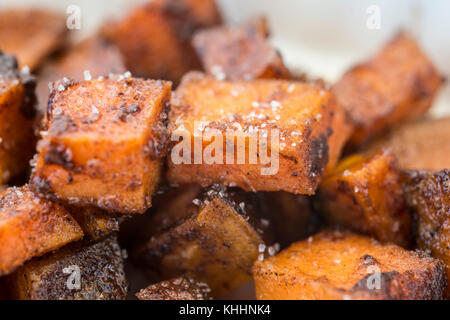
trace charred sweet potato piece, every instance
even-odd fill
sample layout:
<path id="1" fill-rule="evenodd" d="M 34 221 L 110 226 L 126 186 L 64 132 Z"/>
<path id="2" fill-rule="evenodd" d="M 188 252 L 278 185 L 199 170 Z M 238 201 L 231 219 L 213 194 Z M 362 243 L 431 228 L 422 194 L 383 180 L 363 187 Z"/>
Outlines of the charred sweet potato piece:
<path id="1" fill-rule="evenodd" d="M 123 300 L 127 298 L 128 285 L 125 276 L 122 254 L 116 238 L 112 236 L 100 242 L 91 244 L 80 242 L 67 246 L 56 252 L 34 259 L 26 264 L 9 277 L 8 282 L 14 299 L 27 300 Z"/>
<path id="2" fill-rule="evenodd" d="M 448 280 L 450 277 L 450 170 L 446 169 L 435 173 L 413 171 L 406 174 L 405 185 L 405 192 L 408 206 L 414 209 L 417 219 L 417 225 L 418 229 L 417 236 L 417 243 L 420 249 L 424 250 L 433 256 L 442 260 L 446 267 Z M 450 298 L 450 282 L 447 293 L 447 298 Z"/>
<path id="3" fill-rule="evenodd" d="M 35 70 L 43 61 L 48 56 L 63 46 L 65 41 L 66 27 L 66 20 L 64 16 L 54 12 L 34 9 L 28 10 L 22 10 L 15 9 L 0 11 L 0 50 L 17 57 L 21 67 L 28 66 L 31 70 Z"/>
<path id="4" fill-rule="evenodd" d="M 355 125 L 355 129 L 349 141 L 349 148 L 357 146 L 387 128 L 402 121 L 416 117 L 424 113 L 429 109 L 438 90 L 444 81 L 430 60 L 413 39 L 404 33 L 399 33 L 376 55 L 367 62 L 354 67 L 347 72 L 343 76 L 333 88 L 339 102 L 349 114 Z"/>
<path id="5" fill-rule="evenodd" d="M 207 74 L 214 76 L 219 80 L 229 80 L 234 81 L 247 80 L 251 80 L 259 78 L 290 78 L 290 73 L 283 63 L 280 55 L 269 43 L 267 37 L 267 31 L 265 27 L 265 22 L 262 18 L 259 20 L 251 20 L 240 26 L 234 27 L 219 27 L 198 31 L 193 38 L 193 44 L 202 63 L 203 67 Z"/>
<path id="6" fill-rule="evenodd" d="M 411 217 L 407 211 L 403 198 L 402 182 L 395 158 L 388 150 L 369 157 L 354 155 L 342 160 L 331 174 L 324 178 L 319 188 L 319 204 L 327 221 L 333 224 L 337 224 L 361 233 L 369 235 L 383 242 L 391 242 L 407 248 L 411 243 Z"/>
<path id="7" fill-rule="evenodd" d="M 74 205 L 92 205 L 109 211 L 126 213 L 143 212 L 151 205 L 151 196 L 157 185 L 160 177 L 161 159 L 165 155 L 167 134 L 166 123 L 171 86 L 168 82 L 138 79 L 123 75 L 73 83 L 67 80 L 56 83 L 50 97 L 47 128 L 38 145 L 38 156 L 31 180 L 31 184 L 34 191 L 50 198 L 56 198 Z"/>
<path id="8" fill-rule="evenodd" d="M 251 81 L 233 82 L 220 81 L 197 73 L 189 73 L 184 79 L 173 95 L 169 126 L 172 136 L 172 148 L 169 160 L 168 180 L 172 183 L 198 183 L 204 186 L 220 183 L 253 191 L 286 191 L 298 194 L 313 194 L 327 166 L 333 167 L 338 154 L 335 148 L 339 148 L 341 144 L 330 145 L 330 135 L 345 128 L 332 127 L 334 115 L 340 107 L 331 92 L 317 85 L 284 80 L 264 79 Z"/>
<path id="9" fill-rule="evenodd" d="M 38 80 L 37 90 L 39 105 L 39 110 L 42 115 L 46 113 L 49 95 L 49 83 L 65 77 L 79 81 L 84 80 L 85 76 L 95 78 L 99 76 L 105 76 L 111 73 L 123 73 L 126 71 L 121 53 L 117 47 L 101 38 L 97 35 L 89 38 L 67 49 L 63 55 L 51 63 L 45 65 L 40 72 Z"/>
<path id="10" fill-rule="evenodd" d="M 0 275 L 4 275 L 10 273 L 25 262 L 33 257 L 39 256 L 47 252 L 57 249 L 70 242 L 80 239 L 83 235 L 81 228 L 65 209 L 60 204 L 37 198 L 29 189 L 27 185 L 20 188 L 12 187 L 0 192 Z"/>
<path id="11" fill-rule="evenodd" d="M 158 0 L 135 8 L 127 17 L 113 25 L 109 25 L 104 28 L 104 35 L 118 46 L 126 58 L 126 66 L 136 75 L 157 79 L 165 79 L 177 82 L 187 71 L 200 68 L 200 64 L 193 48 L 190 43 L 192 35 L 198 29 L 219 24 L 221 19 L 214 0 Z"/>
<path id="12" fill-rule="evenodd" d="M 111 213 L 101 209 L 94 207 L 82 207 L 70 206 L 68 210 L 78 223 L 82 229 L 86 237 L 90 240 L 98 241 L 104 238 L 114 232 L 119 231 L 119 224 L 127 219 L 130 215 L 123 215 Z"/>
<path id="13" fill-rule="evenodd" d="M 422 119 L 417 121 L 409 122 L 397 127 L 364 148 L 364 152 L 373 153 L 385 148 L 390 148 L 398 160 L 399 165 L 402 169 L 415 170 L 427 170 L 438 171 L 443 169 L 450 168 L 450 145 L 448 142 L 450 135 L 450 117 L 436 119 Z"/>
<path id="14" fill-rule="evenodd" d="M 207 284 L 203 282 L 195 280 L 195 279 L 188 275 L 184 275 L 173 279 L 163 281 L 159 283 L 153 284 L 142 290 L 136 294 L 139 300 L 210 300 L 211 298 L 210 294 L 211 290 Z"/>
<path id="15" fill-rule="evenodd" d="M 168 230 L 154 236 L 134 251 L 133 256 L 143 264 L 155 279 L 165 279 L 175 277 L 187 273 L 192 273 L 198 280 L 206 282 L 211 287 L 213 295 L 218 296 L 241 285 L 251 279 L 251 266 L 258 256 L 265 253 L 274 254 L 276 249 L 274 245 L 270 250 L 268 245 L 274 242 L 268 226 L 259 215 L 260 211 L 257 196 L 251 193 L 246 193 L 239 189 L 227 189 L 222 186 L 215 186 L 206 190 L 190 203 L 184 210 L 192 213 L 191 217 L 182 220 Z"/>
<path id="16" fill-rule="evenodd" d="M 447 283 L 444 269 L 441 261 L 430 257 L 423 253 L 419 252 L 408 251 L 392 244 L 382 244 L 370 238 L 340 231 L 325 231 L 308 239 L 294 244 L 277 255 L 255 263 L 254 268 L 254 276 L 257 299 L 298 299 L 302 300 L 355 299 L 392 299 L 396 300 L 415 299 L 442 299 L 446 289 Z"/>
<path id="17" fill-rule="evenodd" d="M 32 126 L 35 113 L 35 107 L 36 99 L 34 90 L 35 88 L 35 79 L 27 73 L 22 73 L 17 70 L 17 62 L 14 57 L 4 54 L 0 50 L 0 135 L 1 139 L 0 144 L 0 184 L 5 184 L 12 178 L 24 174 L 29 166 L 29 162 L 34 152 L 34 135 Z"/>

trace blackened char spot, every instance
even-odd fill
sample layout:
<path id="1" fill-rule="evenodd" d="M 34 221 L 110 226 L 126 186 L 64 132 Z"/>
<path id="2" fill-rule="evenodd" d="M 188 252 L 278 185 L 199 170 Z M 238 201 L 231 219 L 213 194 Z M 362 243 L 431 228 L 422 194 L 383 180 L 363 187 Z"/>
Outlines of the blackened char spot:
<path id="1" fill-rule="evenodd" d="M 328 134 L 323 134 L 316 138 L 311 142 L 311 147 L 308 153 L 311 165 L 310 173 L 311 173 L 313 180 L 315 180 L 317 176 L 321 176 L 324 169 L 328 162 L 329 150 L 327 141 L 328 137 Z"/>
<path id="2" fill-rule="evenodd" d="M 48 148 L 44 156 L 44 162 L 48 164 L 53 164 L 60 165 L 67 169 L 71 169 L 73 168 L 72 157 L 71 151 L 64 146 L 60 144 L 55 143 L 51 143 Z"/>
<path id="3" fill-rule="evenodd" d="M 35 93 L 36 85 L 36 78 L 30 75 L 23 75 L 22 78 L 22 83 L 24 87 L 24 91 L 25 91 L 23 100 L 20 106 L 20 110 L 24 117 L 28 119 L 32 119 L 36 116 L 37 110 L 36 111 L 37 98 Z"/>

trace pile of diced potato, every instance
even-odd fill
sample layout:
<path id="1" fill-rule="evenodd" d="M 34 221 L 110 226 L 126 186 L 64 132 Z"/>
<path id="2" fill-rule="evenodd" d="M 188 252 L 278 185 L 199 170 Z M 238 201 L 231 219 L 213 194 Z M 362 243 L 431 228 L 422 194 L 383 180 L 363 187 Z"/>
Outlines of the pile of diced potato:
<path id="1" fill-rule="evenodd" d="M 137 7 L 120 20 L 105 24 L 99 31 L 79 43 L 72 39 L 63 15 L 46 11 L 15 9 L 0 12 L 0 299 L 127 299 L 156 300 L 213 299 L 231 296 L 241 286 L 253 281 L 257 299 L 450 299 L 450 118 L 431 119 L 426 115 L 445 80 L 415 40 L 403 31 L 397 34 L 374 56 L 348 70 L 334 85 L 298 73 L 286 67 L 279 52 L 270 44 L 268 22 L 263 18 L 254 18 L 240 25 L 225 25 L 214 0 L 156 0 Z M 221 138 L 206 139 L 207 132 L 215 132 Z M 228 140 L 227 132 L 239 135 Z"/>

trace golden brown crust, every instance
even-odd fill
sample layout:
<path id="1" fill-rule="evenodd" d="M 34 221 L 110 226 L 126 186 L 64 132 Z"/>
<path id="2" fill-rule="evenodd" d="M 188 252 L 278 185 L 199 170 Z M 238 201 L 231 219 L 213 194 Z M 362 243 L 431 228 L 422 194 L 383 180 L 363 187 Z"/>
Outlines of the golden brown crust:
<path id="1" fill-rule="evenodd" d="M 190 44 L 191 37 L 194 31 L 204 27 L 220 24 L 221 19 L 216 6 L 214 0 L 160 0 L 137 7 L 126 17 L 114 25 L 109 25 L 104 28 L 106 37 L 116 44 L 124 55 L 127 66 L 135 75 L 157 79 L 165 79 L 177 82 L 188 70 L 199 69 L 200 65 L 193 48 Z"/>
<path id="2" fill-rule="evenodd" d="M 23 10 L 14 9 L 8 10 L 0 11 L 0 49 L 7 53 L 16 56 L 19 62 L 21 67 L 28 66 L 31 70 L 35 70 L 43 61 L 48 56 L 64 45 L 65 35 L 68 29 L 66 27 L 66 20 L 64 16 L 53 12 L 35 9 Z"/>
<path id="3" fill-rule="evenodd" d="M 32 258 L 57 249 L 68 243 L 82 238 L 83 234 L 82 230 L 76 222 L 64 208 L 60 204 L 37 198 L 29 189 L 27 185 L 20 188 L 12 187 L 1 192 L 0 197 L 0 275 L 9 274 L 26 261 Z"/>
<path id="4" fill-rule="evenodd" d="M 132 213 L 136 212 L 141 213 L 151 206 L 151 197 L 160 179 L 161 158 L 165 156 L 167 136 L 166 125 L 171 86 L 169 82 L 138 79 L 121 75 L 75 83 L 66 79 L 55 84 L 49 102 L 47 130 L 39 143 L 37 161 L 32 175 L 31 184 L 34 191 L 50 198 L 57 198 L 74 205 L 93 205 L 112 212 Z"/>
<path id="5" fill-rule="evenodd" d="M 405 174 L 405 192 L 407 204 L 412 208 L 417 216 L 417 225 L 418 229 L 417 236 L 417 243 L 420 249 L 425 250 L 433 256 L 442 260 L 446 267 L 448 280 L 450 277 L 450 171 L 447 169 L 434 173 L 413 171 Z M 450 298 L 450 284 L 449 282 L 447 297 Z"/>
<path id="6" fill-rule="evenodd" d="M 381 244 L 370 238 L 340 231 L 326 231 L 297 243 L 273 257 L 254 263 L 254 276 L 257 299 L 320 299 L 391 299 L 395 300 L 414 299 L 442 299 L 446 289 L 447 282 L 442 263 L 438 260 L 419 252 L 408 251 L 391 244 Z"/>
<path id="7" fill-rule="evenodd" d="M 36 98 L 34 90 L 36 85 L 35 78 L 28 73 L 19 72 L 16 59 L 9 55 L 3 54 L 0 50 L 0 135 L 1 139 L 0 146 L 0 184 L 7 184 L 11 179 L 24 174 L 29 167 L 29 162 L 34 152 L 35 143 L 34 134 L 32 126 L 35 115 L 35 110 Z"/>
<path id="8" fill-rule="evenodd" d="M 364 148 L 363 151 L 367 153 L 373 153 L 385 148 L 390 148 L 398 160 L 400 168 L 411 170 L 427 170 L 438 171 L 443 169 L 450 168 L 450 145 L 448 142 L 450 135 L 450 117 L 435 119 L 421 119 L 417 121 L 409 122 L 395 128 Z"/>
<path id="9" fill-rule="evenodd" d="M 387 128 L 402 121 L 416 117 L 424 113 L 429 109 L 436 94 L 443 80 L 429 59 L 412 38 L 401 32 L 394 37 L 379 53 L 366 63 L 354 67 L 342 76 L 333 89 L 340 103 L 355 123 L 355 130 L 349 141 L 349 147 L 355 147 Z"/>
<path id="10" fill-rule="evenodd" d="M 211 288 L 214 296 L 219 296 L 224 293 L 235 288 L 251 279 L 251 266 L 258 256 L 266 251 L 269 247 L 260 245 L 273 243 L 273 238 L 269 228 L 260 218 L 260 209 L 256 195 L 237 189 L 228 189 L 221 186 L 215 186 L 204 191 L 184 208 L 188 212 L 193 212 L 192 216 L 178 222 L 171 228 L 161 233 L 153 236 L 136 250 L 133 256 L 146 266 L 146 270 L 155 273 L 151 276 L 161 279 L 171 278 L 189 272 L 198 279 L 207 283 Z"/>
<path id="11" fill-rule="evenodd" d="M 44 115 L 47 109 L 49 94 L 49 83 L 65 77 L 79 81 L 84 80 L 84 72 L 89 70 L 89 75 L 93 78 L 100 76 L 106 76 L 111 73 L 116 74 L 126 72 L 123 59 L 117 47 L 103 39 L 99 35 L 95 35 L 81 42 L 74 45 L 66 50 L 63 55 L 51 63 L 47 64 L 40 70 L 40 74 L 38 80 L 37 90 L 39 105 L 39 110 L 40 114 Z"/>
<path id="12" fill-rule="evenodd" d="M 28 262 L 8 279 L 12 294 L 15 299 L 28 300 L 123 300 L 127 298 L 128 285 L 126 280 L 121 252 L 116 237 L 112 236 L 100 242 L 92 244 L 81 242 L 67 246 L 55 253 L 51 253 Z M 79 272 L 80 287 L 76 289 L 77 283 L 77 272 Z M 75 286 L 70 289 L 69 285 Z"/>
<path id="13" fill-rule="evenodd" d="M 261 169 L 270 167 L 261 163 L 261 157 L 254 165 L 247 159 L 244 164 L 236 164 L 237 151 L 232 165 L 226 163 L 226 143 L 222 148 L 224 152 L 222 159 L 223 164 L 194 164 L 194 147 L 190 159 L 191 164 L 175 164 L 172 159 L 173 153 L 169 159 L 168 181 L 172 183 L 198 183 L 205 186 L 217 183 L 240 187 L 250 191 L 286 191 L 299 194 L 313 194 L 328 164 L 337 160 L 337 149 L 341 144 L 329 145 L 330 136 L 333 132 L 337 132 L 343 128 L 332 127 L 334 114 L 338 107 L 331 92 L 317 85 L 292 81 L 268 79 L 238 82 L 221 81 L 192 72 L 185 76 L 173 96 L 169 128 L 174 139 L 178 135 L 187 141 L 194 140 L 195 121 L 204 121 L 203 134 L 207 129 L 218 130 L 225 138 L 227 129 L 242 135 L 247 134 L 253 135 L 249 141 L 256 145 L 265 141 L 261 138 L 267 135 L 268 155 L 275 150 L 279 151 L 279 166 L 273 165 L 269 174 L 263 175 Z M 279 129 L 279 141 L 272 142 L 271 133 Z M 202 152 L 211 143 L 204 139 Z M 245 148 L 245 153 L 249 154 L 249 142 Z M 329 154 L 334 156 L 329 162 Z"/>
<path id="14" fill-rule="evenodd" d="M 123 215 L 111 213 L 100 209 L 95 207 L 81 207 L 71 206 L 67 209 L 81 227 L 85 235 L 89 240 L 98 241 L 104 238 L 114 232 L 119 231 L 119 224 L 124 221 L 130 217 L 129 215 Z"/>
<path id="15" fill-rule="evenodd" d="M 369 235 L 383 242 L 391 242 L 404 247 L 411 247 L 411 218 L 407 211 L 403 198 L 403 193 L 400 175 L 395 158 L 388 150 L 368 157 L 357 154 L 344 159 L 337 165 L 336 169 L 323 180 L 319 188 L 320 195 L 318 203 L 326 220 L 333 224 L 338 224 L 358 232 Z"/>
<path id="16" fill-rule="evenodd" d="M 240 26 L 234 27 L 219 27 L 198 31 L 193 38 L 193 44 L 202 63 L 206 73 L 215 77 L 220 80 L 229 80 L 234 81 L 247 80 L 251 80 L 259 78 L 290 78 L 290 73 L 283 63 L 280 54 L 268 43 L 265 19 L 261 19 L 249 21 Z"/>
<path id="17" fill-rule="evenodd" d="M 203 282 L 195 280 L 192 276 L 184 275 L 177 278 L 163 281 L 159 283 L 153 284 L 144 289 L 143 289 L 136 294 L 139 300 L 210 300 L 211 298 L 210 294 L 211 290 L 207 284 Z"/>

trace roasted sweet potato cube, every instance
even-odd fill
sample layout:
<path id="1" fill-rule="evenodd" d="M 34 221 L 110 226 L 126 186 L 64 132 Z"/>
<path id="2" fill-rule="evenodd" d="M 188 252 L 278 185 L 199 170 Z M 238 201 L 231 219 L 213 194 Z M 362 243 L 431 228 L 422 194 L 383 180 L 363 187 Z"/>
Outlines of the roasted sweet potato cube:
<path id="1" fill-rule="evenodd" d="M 207 74 L 214 76 L 219 80 L 229 80 L 234 81 L 247 80 L 251 80 L 259 78 L 290 78 L 290 73 L 283 63 L 280 55 L 270 44 L 267 38 L 268 33 L 266 29 L 264 19 L 258 20 L 251 20 L 240 26 L 234 27 L 219 27 L 198 31 L 193 38 L 193 44 L 202 63 L 203 67 Z"/>
<path id="2" fill-rule="evenodd" d="M 34 144 L 35 140 L 32 126 L 35 113 L 35 107 L 36 99 L 34 91 L 35 87 L 35 79 L 27 73 L 22 73 L 17 70 L 17 62 L 14 57 L 4 54 L 0 50 L 0 184 L 5 184 L 12 178 L 24 174 L 29 167 L 29 162 L 34 152 Z"/>
<path id="3" fill-rule="evenodd" d="M 364 148 L 363 151 L 367 153 L 373 153 L 385 148 L 390 148 L 398 160 L 399 165 L 402 169 L 413 170 L 427 170 L 438 171 L 443 169 L 450 168 L 450 145 L 448 142 L 450 135 L 450 117 L 435 119 L 423 119 L 406 123 L 395 128 Z"/>
<path id="4" fill-rule="evenodd" d="M 211 287 L 213 296 L 218 296 L 241 285 L 251 279 L 251 268 L 254 261 L 261 255 L 275 253 L 276 246 L 269 247 L 273 242 L 269 227 L 259 216 L 260 210 L 256 193 L 246 193 L 239 189 L 227 189 L 222 186 L 215 186 L 204 191 L 198 198 L 193 200 L 185 210 L 194 214 L 190 217 L 180 221 L 169 230 L 153 236 L 136 250 L 133 255 L 155 279 L 167 279 L 191 272 L 198 280 L 206 282 Z"/>
<path id="5" fill-rule="evenodd" d="M 160 177 L 161 158 L 165 156 L 167 135 L 166 123 L 171 86 L 168 82 L 138 79 L 121 75 L 73 83 L 67 80 L 55 84 L 50 99 L 47 128 L 38 145 L 38 156 L 31 180 L 31 184 L 34 191 L 50 198 L 57 198 L 70 204 L 83 206 L 92 205 L 109 211 L 126 213 L 143 212 L 151 205 L 151 196 L 157 185 Z"/>
<path id="6" fill-rule="evenodd" d="M 139 300 L 210 300 L 211 298 L 210 294 L 211 290 L 207 284 L 203 282 L 195 280 L 194 278 L 188 275 L 184 275 L 173 279 L 163 281 L 159 283 L 153 284 L 142 290 L 136 294 Z"/>
<path id="7" fill-rule="evenodd" d="M 78 223 L 82 229 L 86 237 L 90 240 L 98 241 L 113 233 L 114 232 L 119 231 L 119 225 L 129 217 L 129 215 L 123 215 L 111 213 L 101 209 L 94 207 L 82 207 L 70 206 L 68 210 Z"/>
<path id="8" fill-rule="evenodd" d="M 177 82 L 187 71 L 200 68 L 200 64 L 193 48 L 190 43 L 193 32 L 200 28 L 212 26 L 220 23 L 221 19 L 216 6 L 214 0 L 160 0 L 137 7 L 122 20 L 113 25 L 107 25 L 104 29 L 105 36 L 117 45 L 126 58 L 126 66 L 135 74 L 140 76 L 158 79 L 165 79 Z"/>
<path id="9" fill-rule="evenodd" d="M 122 254 L 115 235 L 96 243 L 78 242 L 67 246 L 54 253 L 50 253 L 42 257 L 34 259 L 26 264 L 11 275 L 8 281 L 14 299 L 27 300 L 123 300 L 127 298 L 128 285 L 125 276 Z"/>
<path id="10" fill-rule="evenodd" d="M 85 76 L 94 78 L 100 76 L 105 76 L 110 74 L 123 73 L 126 71 L 121 53 L 116 46 L 108 42 L 99 36 L 95 35 L 67 49 L 62 56 L 41 68 L 38 80 L 37 91 L 40 115 L 46 113 L 49 95 L 49 82 L 53 82 L 65 77 L 79 81 L 84 80 Z"/>
<path id="11" fill-rule="evenodd" d="M 394 156 L 388 150 L 368 157 L 359 154 L 347 157 L 339 163 L 334 171 L 323 180 L 319 188 L 319 204 L 324 217 L 329 223 L 341 225 L 354 231 L 366 234 L 384 242 L 391 242 L 407 248 L 411 243 L 411 218 L 406 209 L 404 200 L 400 173 Z"/>
<path id="12" fill-rule="evenodd" d="M 430 60 L 413 39 L 404 33 L 399 33 L 376 55 L 367 62 L 354 67 L 347 72 L 343 76 L 334 87 L 334 91 L 340 104 L 342 105 L 354 122 L 355 129 L 349 141 L 349 148 L 355 147 L 391 126 L 402 121 L 416 117 L 424 113 L 429 109 L 438 90 L 444 81 Z"/>
<path id="13" fill-rule="evenodd" d="M 172 100 L 169 128 L 172 135 L 172 148 L 169 160 L 168 180 L 172 183 L 198 183 L 205 186 L 217 183 L 234 186 L 253 191 L 284 191 L 300 194 L 313 194 L 327 166 L 333 167 L 339 152 L 334 148 L 339 148 L 343 143 L 330 144 L 330 135 L 346 128 L 334 127 L 334 115 L 340 107 L 335 101 L 333 94 L 319 85 L 283 80 L 270 79 L 236 82 L 220 81 L 195 72 L 187 74 L 177 89 Z M 222 143 L 215 139 L 225 139 Z"/>
<path id="14" fill-rule="evenodd" d="M 65 16 L 54 12 L 34 9 L 28 10 L 22 10 L 15 9 L 0 11 L 0 50 L 17 57 L 21 67 L 28 66 L 31 70 L 35 70 L 43 61 L 48 56 L 63 46 L 65 42 L 65 35 L 67 31 Z"/>
<path id="15" fill-rule="evenodd" d="M 303 241 L 294 244 L 277 255 L 255 263 L 253 271 L 257 298 L 261 300 L 272 299 L 313 300 L 383 299 L 396 300 L 442 299 L 447 286 L 445 272 L 441 261 L 430 257 L 424 253 L 409 251 L 392 244 L 382 244 L 371 238 L 340 231 L 325 231 Z"/>
<path id="16" fill-rule="evenodd" d="M 83 235 L 81 228 L 65 209 L 60 204 L 37 198 L 30 190 L 28 185 L 20 188 L 12 187 L 0 192 L 0 276 L 10 273 L 25 262 L 33 257 L 39 256 L 47 252 L 57 249 L 70 242 L 80 239 Z"/>
<path id="17" fill-rule="evenodd" d="M 433 173 L 429 172 L 421 172 L 413 171 L 405 174 L 405 192 L 407 204 L 414 210 L 417 220 L 417 243 L 420 249 L 424 250 L 433 256 L 442 260 L 446 267 L 448 280 L 450 277 L 450 170 L 446 169 L 441 171 Z M 447 293 L 447 298 L 450 298 L 450 281 Z"/>

